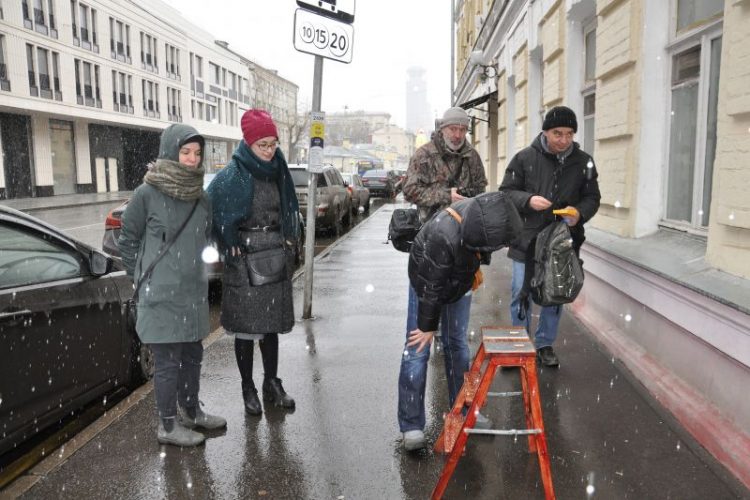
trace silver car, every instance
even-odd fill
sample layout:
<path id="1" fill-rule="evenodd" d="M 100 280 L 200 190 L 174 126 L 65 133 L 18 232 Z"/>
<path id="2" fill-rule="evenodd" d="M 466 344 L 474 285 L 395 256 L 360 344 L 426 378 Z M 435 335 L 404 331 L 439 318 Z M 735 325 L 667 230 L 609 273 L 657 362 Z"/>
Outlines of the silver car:
<path id="1" fill-rule="evenodd" d="M 349 227 L 352 222 L 352 197 L 345 184 L 341 174 L 333 165 L 325 165 L 322 172 L 318 176 L 316 195 L 315 229 L 327 229 L 337 235 L 342 232 L 344 226 Z M 310 177 L 306 164 L 290 164 L 289 168 L 293 178 L 302 216 L 307 218 L 307 200 Z M 305 221 L 305 226 L 310 226 L 309 222 Z"/>
<path id="2" fill-rule="evenodd" d="M 354 213 L 358 213 L 360 207 L 363 207 L 365 213 L 369 213 L 370 207 L 370 192 L 363 184 L 359 175 L 355 173 L 341 173 L 342 176 L 352 196 L 352 210 Z"/>

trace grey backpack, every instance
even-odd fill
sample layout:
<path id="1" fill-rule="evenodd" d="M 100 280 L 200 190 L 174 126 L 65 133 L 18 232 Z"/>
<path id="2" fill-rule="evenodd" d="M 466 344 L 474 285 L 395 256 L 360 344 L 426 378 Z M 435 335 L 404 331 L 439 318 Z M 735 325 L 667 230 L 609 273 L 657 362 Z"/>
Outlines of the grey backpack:
<path id="1" fill-rule="evenodd" d="M 561 221 L 551 224 L 541 231 L 537 237 L 534 259 L 535 267 L 533 277 L 530 284 L 534 302 L 542 306 L 554 306 L 573 302 L 583 287 L 584 276 L 581 264 L 573 246 L 573 242 L 568 225 Z"/>
<path id="2" fill-rule="evenodd" d="M 520 301 L 519 318 L 525 319 L 529 304 L 529 295 L 540 307 L 557 306 L 573 302 L 583 287 L 584 275 L 581 262 L 575 251 L 569 227 L 564 221 L 558 221 L 549 225 L 538 234 L 535 243 L 532 239 L 527 256 L 524 286 L 519 296 Z M 533 259 L 531 250 L 533 247 Z"/>

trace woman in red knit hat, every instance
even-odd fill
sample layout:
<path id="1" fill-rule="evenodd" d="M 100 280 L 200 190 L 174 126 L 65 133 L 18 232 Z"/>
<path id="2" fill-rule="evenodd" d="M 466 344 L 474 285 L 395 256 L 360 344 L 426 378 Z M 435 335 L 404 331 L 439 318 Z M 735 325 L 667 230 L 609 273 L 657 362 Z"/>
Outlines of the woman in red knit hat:
<path id="1" fill-rule="evenodd" d="M 235 353 L 242 380 L 242 391 L 246 413 L 260 416 L 262 410 L 256 387 L 252 379 L 254 342 L 259 341 L 264 370 L 263 393 L 264 400 L 282 408 L 294 408 L 295 402 L 285 391 L 277 375 L 279 334 L 291 331 L 294 319 L 291 279 L 293 272 L 294 249 L 299 238 L 299 207 L 292 178 L 279 144 L 277 128 L 269 112 L 250 108 L 241 119 L 243 138 L 226 167 L 218 173 L 207 190 L 212 202 L 214 235 L 226 257 L 223 281 L 221 322 L 227 333 L 235 336 Z"/>

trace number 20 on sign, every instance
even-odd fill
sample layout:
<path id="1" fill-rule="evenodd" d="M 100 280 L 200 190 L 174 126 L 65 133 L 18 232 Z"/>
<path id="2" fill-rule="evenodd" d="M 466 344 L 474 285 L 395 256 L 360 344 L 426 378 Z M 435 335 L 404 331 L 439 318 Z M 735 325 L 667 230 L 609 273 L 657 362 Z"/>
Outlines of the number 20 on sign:
<path id="1" fill-rule="evenodd" d="M 349 25 L 302 10 L 298 9 L 295 16 L 295 30 L 294 45 L 297 50 L 347 63 L 351 62 L 352 58 L 353 26 Z"/>

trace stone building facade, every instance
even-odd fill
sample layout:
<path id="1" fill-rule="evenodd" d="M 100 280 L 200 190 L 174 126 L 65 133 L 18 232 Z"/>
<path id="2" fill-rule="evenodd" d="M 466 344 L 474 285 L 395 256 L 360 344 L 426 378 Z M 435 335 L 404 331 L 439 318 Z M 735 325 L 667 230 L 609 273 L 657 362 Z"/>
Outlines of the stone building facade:
<path id="1" fill-rule="evenodd" d="M 595 157 L 602 196 L 601 210 L 587 227 L 588 239 L 582 254 L 587 270 L 587 285 L 572 309 L 598 339 L 711 451 L 746 484 L 750 484 L 750 454 L 746 445 L 725 453 L 721 447 L 728 441 L 750 444 L 750 401 L 744 394 L 750 381 L 750 196 L 750 42 L 750 0 L 459 0 L 455 2 L 456 77 L 455 100 L 475 117 L 472 139 L 484 159 L 491 188 L 496 188 L 510 159 L 539 133 L 545 112 L 555 105 L 566 105 L 577 111 L 579 128 L 576 140 Z M 701 411 L 715 419 L 707 425 Z"/>

